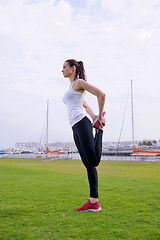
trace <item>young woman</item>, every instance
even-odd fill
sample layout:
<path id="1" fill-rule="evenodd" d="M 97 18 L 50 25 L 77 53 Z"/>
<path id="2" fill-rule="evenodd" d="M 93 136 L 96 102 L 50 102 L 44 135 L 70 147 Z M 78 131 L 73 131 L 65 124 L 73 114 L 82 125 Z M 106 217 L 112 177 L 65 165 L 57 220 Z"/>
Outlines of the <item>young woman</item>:
<path id="1" fill-rule="evenodd" d="M 88 83 L 85 78 L 85 72 L 83 62 L 78 62 L 73 59 L 69 59 L 64 62 L 63 69 L 62 71 L 65 78 L 69 78 L 70 82 L 70 86 L 68 90 L 65 94 L 63 98 L 64 102 L 67 106 L 69 121 L 73 131 L 73 136 L 76 146 L 81 157 L 83 163 L 87 170 L 90 189 L 90 197 L 88 201 L 80 207 L 77 208 L 77 211 L 91 211 L 98 212 L 102 209 L 98 200 L 98 177 L 96 168 L 100 163 L 102 148 L 102 142 L 103 128 L 105 125 L 105 119 L 103 116 L 105 112 L 103 112 L 105 101 L 105 93 L 96 87 Z M 99 109 L 99 116 L 95 115 L 89 105 L 84 101 L 85 91 L 89 92 L 97 97 Z M 87 117 L 84 110 L 85 109 L 92 119 L 94 123 L 93 125 L 97 128 L 96 131 L 95 138 L 93 135 L 93 130 L 91 122 Z"/>

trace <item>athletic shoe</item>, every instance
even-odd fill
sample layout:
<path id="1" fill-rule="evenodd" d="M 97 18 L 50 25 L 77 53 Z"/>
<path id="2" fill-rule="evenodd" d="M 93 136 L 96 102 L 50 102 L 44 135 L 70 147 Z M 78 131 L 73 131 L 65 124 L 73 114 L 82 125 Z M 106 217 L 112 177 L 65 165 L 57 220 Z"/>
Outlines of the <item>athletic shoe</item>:
<path id="1" fill-rule="evenodd" d="M 99 129 L 99 124 L 100 126 L 99 121 L 99 116 L 97 116 L 97 118 L 93 121 L 92 126 L 97 129 Z M 105 110 L 102 114 L 103 118 L 105 114 Z"/>
<path id="2" fill-rule="evenodd" d="M 87 211 L 98 212 L 102 210 L 100 205 L 99 201 L 95 203 L 92 204 L 89 199 L 87 202 L 80 207 L 77 208 L 77 211 Z"/>

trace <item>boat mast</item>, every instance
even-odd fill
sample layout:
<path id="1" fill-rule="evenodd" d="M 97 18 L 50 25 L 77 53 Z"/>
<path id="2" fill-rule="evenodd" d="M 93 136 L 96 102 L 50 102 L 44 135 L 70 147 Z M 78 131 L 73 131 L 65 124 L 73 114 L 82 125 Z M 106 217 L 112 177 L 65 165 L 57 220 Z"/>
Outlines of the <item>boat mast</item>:
<path id="1" fill-rule="evenodd" d="M 48 123 L 49 119 L 48 121 L 49 108 L 49 100 L 47 100 L 47 116 L 46 129 L 46 146 L 48 149 Z"/>
<path id="2" fill-rule="evenodd" d="M 134 147 L 134 122 L 133 109 L 133 82 L 131 79 L 131 104 L 132 118 L 132 143 Z"/>

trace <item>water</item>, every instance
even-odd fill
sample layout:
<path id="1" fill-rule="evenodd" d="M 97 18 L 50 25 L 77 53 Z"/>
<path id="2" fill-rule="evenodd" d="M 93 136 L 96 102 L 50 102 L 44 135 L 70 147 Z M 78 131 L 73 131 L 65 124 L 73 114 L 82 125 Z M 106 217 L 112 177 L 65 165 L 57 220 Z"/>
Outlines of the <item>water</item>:
<path id="1" fill-rule="evenodd" d="M 73 153 L 55 154 L 45 155 L 47 154 L 42 154 L 40 155 L 35 153 L 31 153 L 29 154 L 0 154 L 0 158 L 27 158 L 36 159 L 38 155 L 39 156 L 43 159 L 46 160 L 66 159 L 74 159 L 78 160 L 81 159 L 78 153 Z M 116 161 L 147 161 L 156 162 L 160 162 L 160 156 L 124 156 L 110 156 L 106 155 L 108 156 L 103 156 L 102 155 L 101 160 Z"/>

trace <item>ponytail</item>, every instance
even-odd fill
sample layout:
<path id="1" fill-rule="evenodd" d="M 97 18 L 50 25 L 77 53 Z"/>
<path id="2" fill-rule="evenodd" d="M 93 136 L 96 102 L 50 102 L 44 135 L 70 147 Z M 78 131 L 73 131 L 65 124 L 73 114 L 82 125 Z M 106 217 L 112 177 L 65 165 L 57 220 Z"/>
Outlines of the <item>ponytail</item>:
<path id="1" fill-rule="evenodd" d="M 76 63 L 78 63 L 78 71 L 75 71 L 78 73 L 79 77 L 80 78 L 86 80 L 85 72 L 83 63 L 84 62 L 80 61 Z M 77 69 L 76 68 L 76 70 L 77 70 Z"/>
<path id="2" fill-rule="evenodd" d="M 70 67 L 75 66 L 76 68 L 75 78 L 80 78 L 86 81 L 85 70 L 84 71 L 84 66 L 82 61 L 77 61 L 73 59 L 69 59 L 65 61 L 66 63 L 67 61 Z"/>

